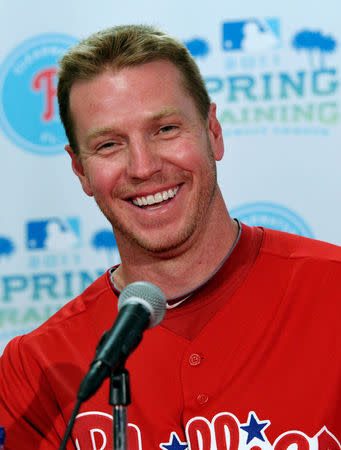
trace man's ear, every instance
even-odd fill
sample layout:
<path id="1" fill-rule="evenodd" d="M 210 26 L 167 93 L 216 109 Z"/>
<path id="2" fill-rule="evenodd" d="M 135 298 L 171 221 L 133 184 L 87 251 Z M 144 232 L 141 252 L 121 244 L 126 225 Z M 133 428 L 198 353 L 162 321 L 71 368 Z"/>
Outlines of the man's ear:
<path id="1" fill-rule="evenodd" d="M 70 145 L 66 145 L 65 148 L 71 159 L 72 165 L 72 169 L 73 171 L 79 179 L 81 183 L 84 192 L 89 196 L 93 196 L 93 194 L 92 190 L 90 186 L 89 180 L 84 170 L 83 165 L 80 159 L 75 153 L 72 149 Z"/>
<path id="2" fill-rule="evenodd" d="M 216 104 L 211 102 L 208 115 L 208 130 L 210 141 L 212 148 L 216 161 L 222 160 L 224 153 L 224 145 L 222 133 L 222 128 L 216 116 Z"/>

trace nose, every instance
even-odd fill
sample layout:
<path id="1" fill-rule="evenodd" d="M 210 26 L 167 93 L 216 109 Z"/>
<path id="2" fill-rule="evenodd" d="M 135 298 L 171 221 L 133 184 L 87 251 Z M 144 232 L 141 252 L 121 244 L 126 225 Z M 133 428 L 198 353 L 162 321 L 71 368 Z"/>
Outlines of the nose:
<path id="1" fill-rule="evenodd" d="M 148 142 L 147 138 L 139 137 L 130 140 L 128 153 L 127 174 L 130 178 L 144 180 L 151 178 L 153 175 L 161 170 L 161 161 L 160 156 L 154 143 Z"/>

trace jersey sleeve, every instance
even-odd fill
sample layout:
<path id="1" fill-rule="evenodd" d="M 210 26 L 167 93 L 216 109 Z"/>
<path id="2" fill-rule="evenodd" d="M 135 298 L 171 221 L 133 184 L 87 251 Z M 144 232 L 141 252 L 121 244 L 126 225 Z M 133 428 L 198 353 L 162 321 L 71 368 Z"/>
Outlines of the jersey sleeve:
<path id="1" fill-rule="evenodd" d="M 25 344 L 25 336 L 15 338 L 8 344 L 0 361 L 0 425 L 5 426 L 6 438 L 6 450 L 24 448 L 28 450 L 33 449 L 45 450 L 59 447 L 61 439 L 53 425 L 58 415 L 58 409 L 47 380 L 42 369 L 29 350 L 23 351 Z"/>

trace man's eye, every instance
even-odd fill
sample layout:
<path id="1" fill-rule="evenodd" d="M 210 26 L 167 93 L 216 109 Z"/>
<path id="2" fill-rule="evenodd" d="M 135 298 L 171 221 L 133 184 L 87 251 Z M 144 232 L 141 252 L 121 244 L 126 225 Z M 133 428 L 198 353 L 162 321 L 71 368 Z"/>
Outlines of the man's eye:
<path id="1" fill-rule="evenodd" d="M 172 131 L 176 129 L 176 126 L 172 125 L 166 125 L 168 126 L 164 126 L 160 129 L 160 133 L 166 133 Z"/>
<path id="2" fill-rule="evenodd" d="M 115 142 L 109 141 L 110 142 L 106 142 L 100 145 L 98 148 L 100 150 L 113 147 L 114 145 L 115 147 Z"/>

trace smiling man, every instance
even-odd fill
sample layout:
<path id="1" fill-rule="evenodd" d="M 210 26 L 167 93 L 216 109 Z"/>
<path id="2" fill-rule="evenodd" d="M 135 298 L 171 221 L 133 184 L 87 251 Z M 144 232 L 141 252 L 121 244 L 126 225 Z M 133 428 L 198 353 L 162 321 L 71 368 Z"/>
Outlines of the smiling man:
<path id="1" fill-rule="evenodd" d="M 215 161 L 223 157 L 223 145 L 220 126 L 217 120 L 214 104 L 209 105 L 206 119 L 202 117 L 193 98 L 185 91 L 183 76 L 171 62 L 166 60 L 157 60 L 135 66 L 102 68 L 101 73 L 91 80 L 75 82 L 70 93 L 70 114 L 74 119 L 77 154 L 70 145 L 66 147 L 72 159 L 73 170 L 79 178 L 86 193 L 93 196 L 100 208 L 113 226 L 122 262 L 114 273 L 115 283 L 121 287 L 140 278 L 162 284 L 166 296 L 176 296 L 198 285 L 216 268 L 235 242 L 238 231 L 238 224 L 229 218 L 216 178 Z M 200 266 L 192 265 L 192 261 L 200 261 Z"/>
<path id="2" fill-rule="evenodd" d="M 122 260 L 33 333 L 15 339 L 8 345 L 0 364 L 0 422 L 6 426 L 9 448 L 44 449 L 58 447 L 71 413 L 81 379 L 87 371 L 102 333 L 111 326 L 117 314 L 117 299 L 122 289 L 134 281 L 144 280 L 155 284 L 166 294 L 168 311 L 163 323 L 148 331 L 126 364 L 131 376 L 132 404 L 129 408 L 129 449 L 206 449 L 287 447 L 292 444 L 309 448 L 338 449 L 341 436 L 340 420 L 341 340 L 339 331 L 341 262 L 340 247 L 258 227 L 249 227 L 230 217 L 217 182 L 215 163 L 223 157 L 224 149 L 221 127 L 196 64 L 182 43 L 162 32 L 146 26 L 120 26 L 96 33 L 73 48 L 63 57 L 59 74 L 58 95 L 61 117 L 69 142 L 66 148 L 85 194 L 93 197 L 113 228 Z M 108 403 L 108 382 L 83 405 L 75 423 L 72 445 L 79 449 L 112 448 L 111 407 Z"/>

